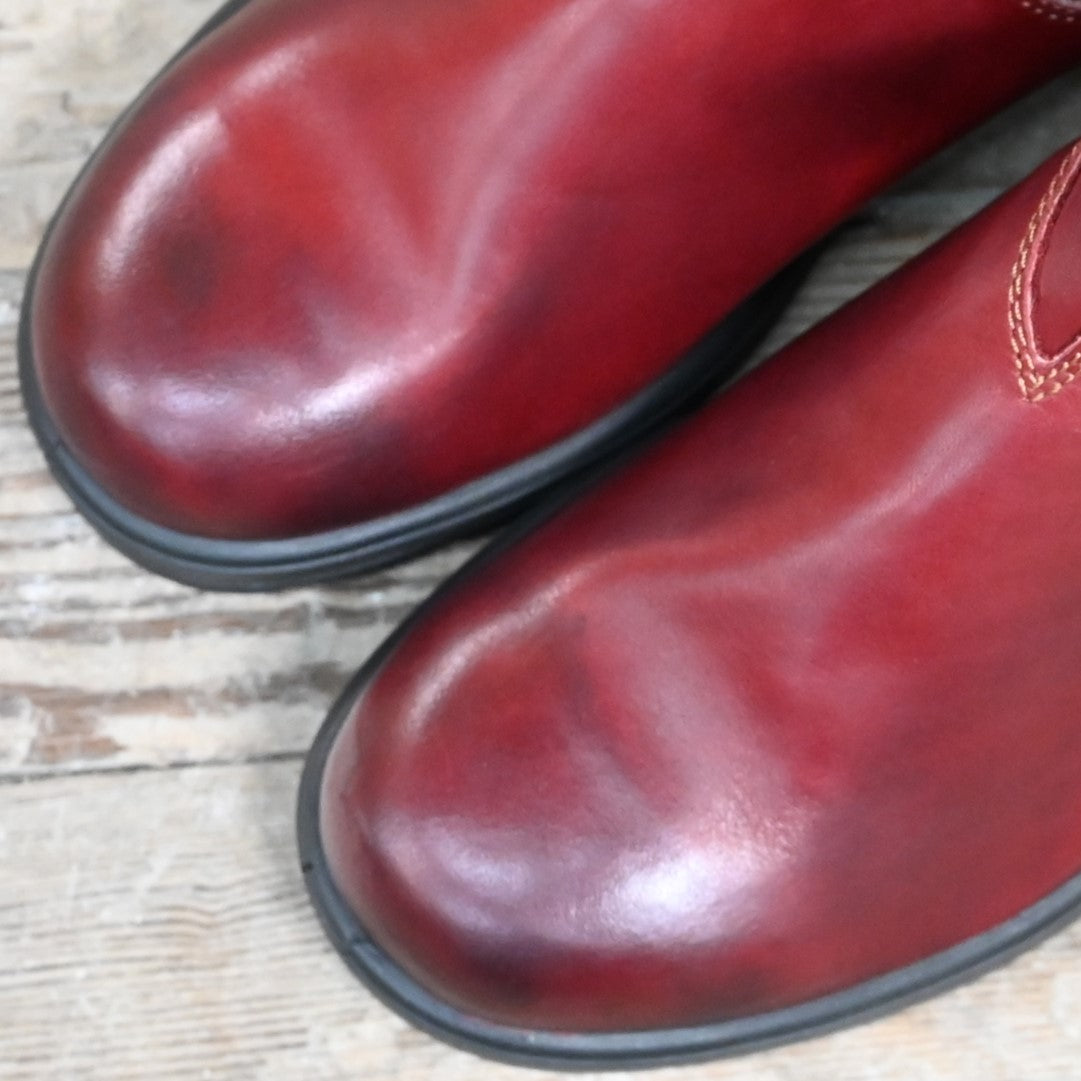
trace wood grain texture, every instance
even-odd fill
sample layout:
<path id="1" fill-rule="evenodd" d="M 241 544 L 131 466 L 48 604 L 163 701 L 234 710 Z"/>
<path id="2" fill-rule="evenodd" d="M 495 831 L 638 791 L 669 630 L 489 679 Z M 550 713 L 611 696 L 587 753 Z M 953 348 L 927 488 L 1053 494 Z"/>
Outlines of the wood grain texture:
<path id="1" fill-rule="evenodd" d="M 4 0 L 0 17 L 0 586 L 0 1079 L 359 1078 L 501 1079 L 531 1075 L 484 1064 L 414 1033 L 362 992 L 325 944 L 302 895 L 290 824 L 300 759 L 334 694 L 389 630 L 470 552 L 469 544 L 365 580 L 265 596 L 205 595 L 142 572 L 97 539 L 49 477 L 21 412 L 15 366 L 15 333 L 25 274 L 48 217 L 79 167 L 118 112 L 215 6 L 215 0 Z M 1075 929 L 979 984 L 873 1025 L 770 1055 L 655 1075 L 663 1078 L 855 1081 L 859 1079 L 1081 1079 L 1081 932 Z M 1022 104 L 920 170 L 842 231 L 770 341 L 766 353 L 866 287 L 986 202 L 1081 129 L 1081 78 L 1073 76 Z"/>

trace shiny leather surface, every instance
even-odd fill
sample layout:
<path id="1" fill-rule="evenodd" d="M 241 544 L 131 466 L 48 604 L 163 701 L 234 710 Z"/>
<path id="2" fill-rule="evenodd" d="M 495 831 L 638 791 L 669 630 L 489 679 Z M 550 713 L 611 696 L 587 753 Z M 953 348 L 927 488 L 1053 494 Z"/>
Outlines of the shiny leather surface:
<path id="1" fill-rule="evenodd" d="M 201 536 L 258 539 L 308 534 L 406 509 L 538 451 L 594 421 L 652 381 L 735 305 L 875 190 L 963 129 L 1081 58 L 1081 30 L 1009 0 L 699 2 L 694 0 L 253 0 L 156 83 L 79 185 L 44 253 L 32 313 L 33 349 L 46 405 L 68 448 L 114 498 L 150 521 Z"/>
<path id="2" fill-rule="evenodd" d="M 599 1031 L 687 1025 L 749 1015 L 811 1000 L 932 955 L 1014 916 L 1081 871 L 1081 507 L 1076 480 L 1081 470 L 1081 274 L 1072 259 L 1073 343 L 1055 356 L 1042 344 L 1041 290 L 1067 274 L 1056 228 L 1073 231 L 1081 215 L 1081 149 L 1048 165 L 969 225 L 794 345 L 615 476 L 440 594 L 363 691 L 330 756 L 320 805 L 323 840 L 338 886 L 377 942 L 429 990 L 474 1015 L 526 1028 Z"/>

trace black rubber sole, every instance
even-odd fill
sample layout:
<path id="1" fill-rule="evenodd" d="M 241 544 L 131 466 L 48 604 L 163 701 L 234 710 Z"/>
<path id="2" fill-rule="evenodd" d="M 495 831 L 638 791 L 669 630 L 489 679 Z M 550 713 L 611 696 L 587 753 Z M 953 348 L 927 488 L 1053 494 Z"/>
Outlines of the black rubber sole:
<path id="1" fill-rule="evenodd" d="M 1012 919 L 943 952 L 848 989 L 789 1008 L 751 1017 L 680 1029 L 607 1033 L 570 1033 L 507 1027 L 463 1012 L 429 993 L 381 948 L 358 921 L 334 884 L 323 848 L 319 825 L 319 802 L 327 756 L 358 695 L 429 606 L 573 498 L 571 491 L 527 516 L 469 562 L 399 627 L 354 677 L 329 714 L 306 759 L 298 795 L 297 828 L 301 868 L 308 893 L 330 942 L 351 970 L 378 999 L 409 1022 L 446 1043 L 496 1061 L 540 1069 L 583 1070 L 636 1069 L 685 1064 L 749 1053 L 818 1036 L 886 1015 L 967 982 L 1005 963 L 1081 915 L 1081 874 Z"/>
<path id="2" fill-rule="evenodd" d="M 186 584 L 209 589 L 250 591 L 286 588 L 370 572 L 425 553 L 441 545 L 478 534 L 503 523 L 563 479 L 594 467 L 685 413 L 736 372 L 788 304 L 813 261 L 813 253 L 799 259 L 732 312 L 709 335 L 652 384 L 606 416 L 572 436 L 536 454 L 424 504 L 371 522 L 304 537 L 253 542 L 206 538 L 161 527 L 121 506 L 93 479 L 64 444 L 45 407 L 36 376 L 32 349 L 31 312 L 40 259 L 52 229 L 50 225 L 29 276 L 23 303 L 18 342 L 20 382 L 27 414 L 52 473 L 83 515 L 108 542 L 143 567 Z M 163 68 L 164 72 L 206 35 L 245 7 L 249 0 L 229 0 Z"/>

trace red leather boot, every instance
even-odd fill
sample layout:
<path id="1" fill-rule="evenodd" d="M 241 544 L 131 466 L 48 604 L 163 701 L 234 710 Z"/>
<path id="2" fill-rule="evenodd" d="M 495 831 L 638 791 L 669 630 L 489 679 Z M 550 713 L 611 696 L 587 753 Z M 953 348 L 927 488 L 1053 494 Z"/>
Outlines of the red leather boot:
<path id="1" fill-rule="evenodd" d="M 104 536 L 141 563 L 189 583 L 234 588 L 281 586 L 374 568 L 493 522 L 552 484 L 594 463 L 686 405 L 723 377 L 787 297 L 792 279 L 774 277 L 877 188 L 1018 95 L 1081 60 L 1077 4 L 1020 0 L 908 0 L 759 0 L 755 4 L 690 0 L 256 0 L 229 4 L 123 117 L 71 191 L 45 242 L 28 291 L 21 341 L 23 384 L 32 420 L 57 477 Z"/>
<path id="2" fill-rule="evenodd" d="M 1081 907 L 1081 496 L 1081 144 L 1057 157 L 961 230 L 808 335 L 619 472 L 490 548 L 440 591 L 361 671 L 320 734 L 304 774 L 299 817 L 302 855 L 311 893 L 336 947 L 379 995 L 416 1023 L 483 1054 L 541 1066 L 628 1067 L 683 1061 L 789 1041 L 872 1016 L 967 979 L 1037 940 Z"/>

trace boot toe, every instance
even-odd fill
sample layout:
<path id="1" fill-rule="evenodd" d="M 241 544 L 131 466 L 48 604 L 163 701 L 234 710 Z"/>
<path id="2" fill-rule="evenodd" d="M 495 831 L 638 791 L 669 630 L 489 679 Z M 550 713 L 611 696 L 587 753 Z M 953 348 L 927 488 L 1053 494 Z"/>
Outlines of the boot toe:
<path id="1" fill-rule="evenodd" d="M 615 630 L 615 613 L 596 609 L 587 616 L 572 599 L 550 605 L 534 595 L 496 625 L 456 625 L 452 644 L 438 649 L 438 631 L 405 642 L 358 699 L 330 754 L 322 785 L 320 830 L 332 877 L 362 925 L 385 951 L 429 992 L 474 1016 L 520 1028 L 596 1032 L 688 1025 L 743 1015 L 787 1004 L 793 965 L 802 965 L 802 991 L 827 988 L 838 972 L 823 955 L 789 956 L 807 926 L 800 872 L 816 801 L 754 732 L 737 723 L 709 724 L 688 692 L 658 708 L 662 688 L 629 690 L 618 659 L 596 647 Z M 630 652 L 645 646 L 624 636 L 620 644 Z"/>

